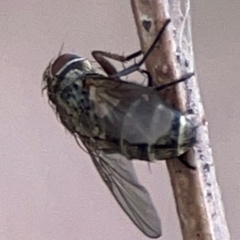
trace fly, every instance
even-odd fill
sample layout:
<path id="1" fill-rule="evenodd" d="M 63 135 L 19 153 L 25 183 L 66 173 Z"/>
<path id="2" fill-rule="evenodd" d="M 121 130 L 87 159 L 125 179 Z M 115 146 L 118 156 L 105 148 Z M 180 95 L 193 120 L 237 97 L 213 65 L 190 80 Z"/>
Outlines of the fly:
<path id="1" fill-rule="evenodd" d="M 136 159 L 147 161 L 170 159 L 177 157 L 188 167 L 193 168 L 182 159 L 183 154 L 192 148 L 196 141 L 196 126 L 188 113 L 184 114 L 167 105 L 159 96 L 158 91 L 184 81 L 193 76 L 193 73 L 188 74 L 180 79 L 159 87 L 153 87 L 151 76 L 147 71 L 140 68 L 147 58 L 161 37 L 170 20 L 167 20 L 149 49 L 139 62 L 118 72 L 115 67 L 105 58 L 110 58 L 124 63 L 142 54 L 141 50 L 126 57 L 101 51 L 93 51 L 92 55 L 101 66 L 106 75 L 96 72 L 87 59 L 71 53 L 66 53 L 58 56 L 54 61 L 49 64 L 44 73 L 43 80 L 50 102 L 61 122 L 65 127 L 75 138 L 79 146 L 84 145 L 100 175 L 121 207 L 139 229 L 150 238 L 158 238 L 161 234 L 161 226 L 159 217 L 148 192 L 139 182 L 131 160 Z M 121 80 L 121 78 L 135 71 L 139 71 L 148 74 L 149 82 L 148 87 Z"/>

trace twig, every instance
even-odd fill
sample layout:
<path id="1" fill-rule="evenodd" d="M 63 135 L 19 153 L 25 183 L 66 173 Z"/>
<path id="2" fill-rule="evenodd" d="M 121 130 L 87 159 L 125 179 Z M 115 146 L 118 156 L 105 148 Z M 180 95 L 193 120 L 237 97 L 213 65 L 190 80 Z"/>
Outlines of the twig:
<path id="1" fill-rule="evenodd" d="M 180 84 L 175 88 L 169 88 L 161 95 L 165 100 L 170 102 L 174 107 L 183 111 L 192 111 L 200 123 L 198 130 L 197 138 L 198 142 L 194 148 L 193 152 L 187 155 L 187 161 L 192 164 L 195 163 L 197 167 L 197 171 L 189 170 L 177 160 L 167 161 L 167 165 L 170 176 L 183 237 L 184 240 L 228 240 L 230 237 L 226 221 L 219 188 L 216 178 L 213 159 L 209 141 L 207 123 L 200 97 L 198 86 L 195 78 L 192 78 L 184 84 Z M 172 24 L 165 33 L 163 39 L 159 45 L 148 58 L 146 64 L 147 69 L 152 75 L 156 85 L 161 85 L 169 82 L 169 79 L 173 80 L 177 79 L 186 72 L 193 72 L 193 58 L 189 11 L 190 7 L 189 0 L 131 0 L 135 20 L 143 52 L 146 52 L 161 27 L 167 18 L 171 18 Z M 181 8 L 186 12 L 182 14 Z"/>

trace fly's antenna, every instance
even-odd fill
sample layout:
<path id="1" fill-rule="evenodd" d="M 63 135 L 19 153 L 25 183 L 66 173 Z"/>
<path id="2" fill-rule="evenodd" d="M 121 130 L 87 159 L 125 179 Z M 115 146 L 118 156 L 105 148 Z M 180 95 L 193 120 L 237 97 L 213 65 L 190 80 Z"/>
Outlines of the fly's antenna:
<path id="1" fill-rule="evenodd" d="M 64 42 L 63 42 L 60 48 L 58 55 L 58 58 L 62 53 L 62 51 L 64 47 Z"/>

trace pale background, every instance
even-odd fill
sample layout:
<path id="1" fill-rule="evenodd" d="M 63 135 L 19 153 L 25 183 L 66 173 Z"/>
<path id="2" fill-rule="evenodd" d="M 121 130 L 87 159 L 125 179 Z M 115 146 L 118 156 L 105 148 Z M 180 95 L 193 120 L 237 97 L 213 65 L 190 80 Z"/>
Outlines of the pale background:
<path id="1" fill-rule="evenodd" d="M 88 156 L 80 150 L 70 135 L 66 133 L 57 120 L 47 102 L 47 98 L 41 96 L 41 83 L 42 73 L 51 58 L 56 56 L 63 42 L 65 43 L 64 51 L 75 51 L 83 56 L 90 57 L 90 51 L 94 49 L 106 50 L 119 53 L 130 53 L 139 49 L 139 44 L 129 2 L 125 0 L 71 0 L 0 0 L 0 7 L 0 70 L 0 125 L 1 129 L 0 136 L 0 240 L 78 240 L 147 239 L 130 221 L 118 206 L 101 180 Z M 193 32 L 198 78 L 209 124 L 211 141 L 216 165 L 217 174 L 223 197 L 228 223 L 233 240 L 238 240 L 240 235 L 239 215 L 240 211 L 240 186 L 239 175 L 240 165 L 239 126 L 240 112 L 239 108 L 240 94 L 240 68 L 239 64 L 240 54 L 240 13 L 240 1 L 201 0 L 192 2 Z M 147 164 L 139 163 L 137 167 L 141 181 L 150 191 L 161 217 L 163 226 L 163 240 L 177 240 L 181 238 L 168 176 L 164 162 L 151 165 L 152 173 L 148 170 Z"/>

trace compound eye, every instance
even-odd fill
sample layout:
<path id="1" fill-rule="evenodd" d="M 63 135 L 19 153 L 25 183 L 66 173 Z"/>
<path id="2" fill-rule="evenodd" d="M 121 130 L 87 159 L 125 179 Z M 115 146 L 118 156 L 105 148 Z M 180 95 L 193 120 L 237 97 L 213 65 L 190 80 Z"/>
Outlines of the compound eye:
<path id="1" fill-rule="evenodd" d="M 81 57 L 75 54 L 67 53 L 65 54 L 63 54 L 58 57 L 53 63 L 51 69 L 52 76 L 54 76 L 55 77 L 60 71 L 66 67 L 69 63 L 70 62 L 75 59 L 80 59 Z"/>

